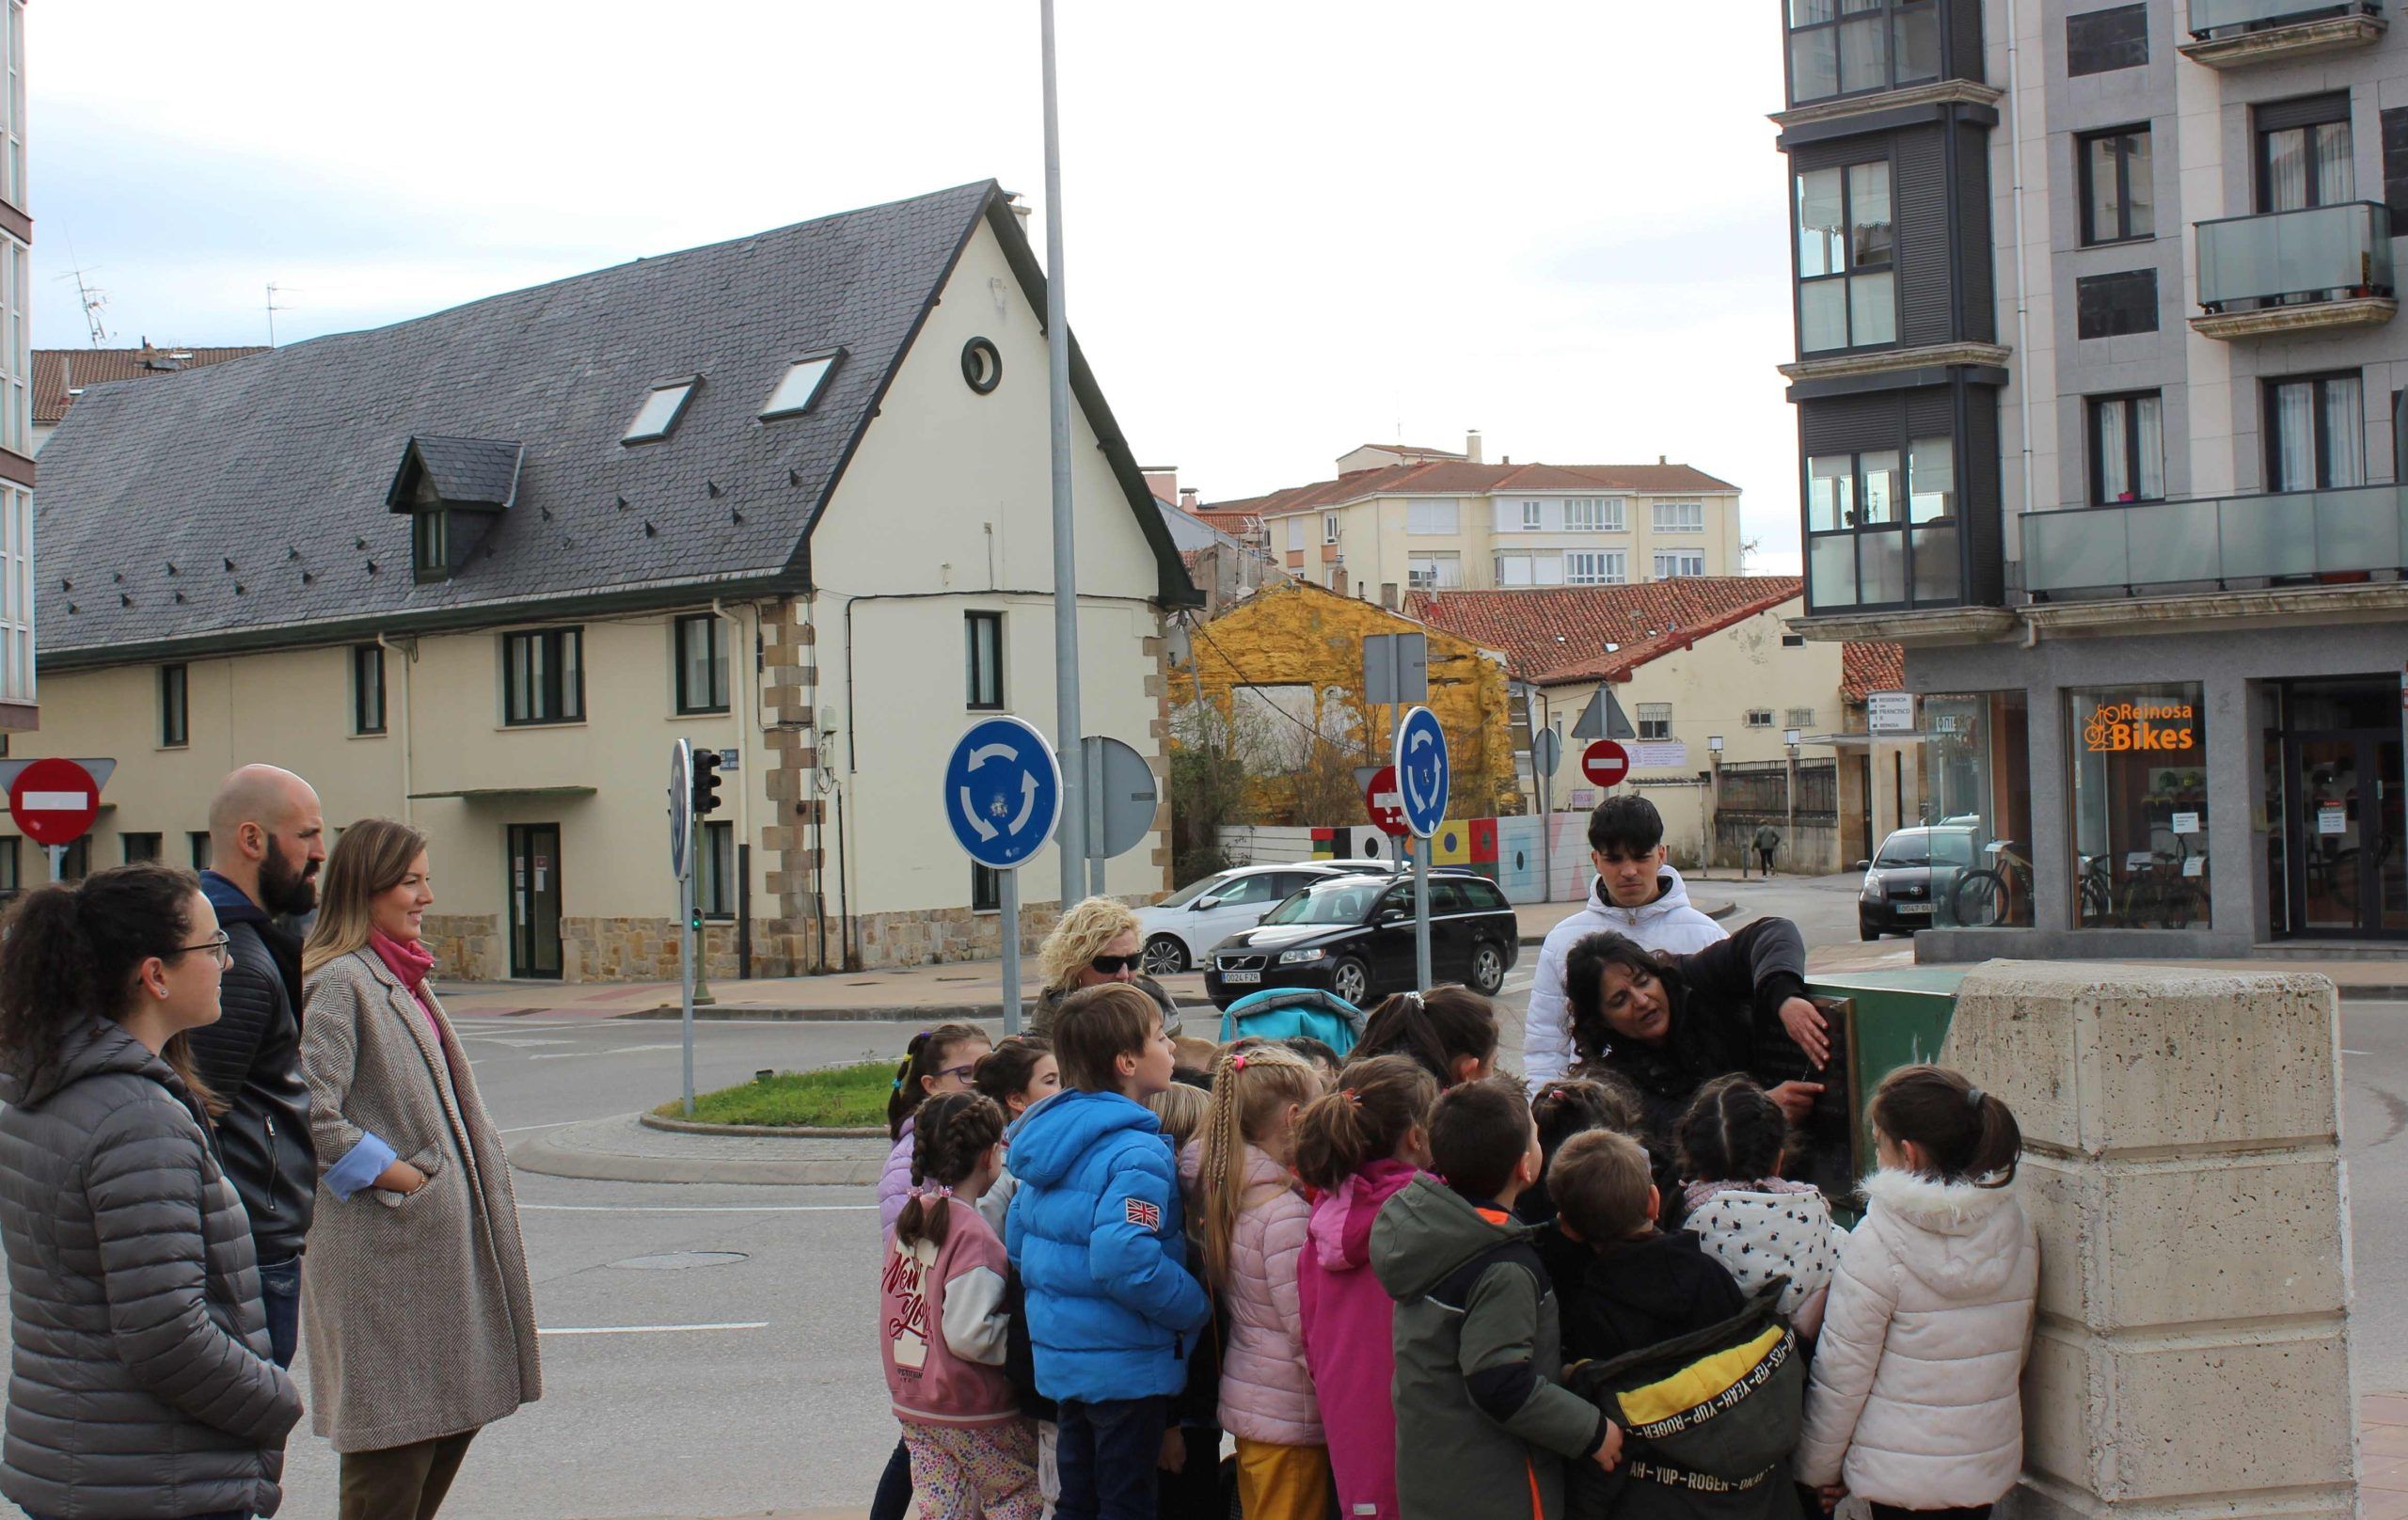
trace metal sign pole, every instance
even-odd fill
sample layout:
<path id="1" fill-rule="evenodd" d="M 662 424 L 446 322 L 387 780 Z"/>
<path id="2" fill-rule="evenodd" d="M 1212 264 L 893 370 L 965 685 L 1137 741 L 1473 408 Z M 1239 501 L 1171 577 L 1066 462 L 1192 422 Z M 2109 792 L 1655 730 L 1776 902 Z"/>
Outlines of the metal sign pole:
<path id="1" fill-rule="evenodd" d="M 1067 321 L 1054 0 L 1040 0 L 1041 66 L 1046 232 L 1045 289 L 1052 497 L 1056 748 L 1062 796 L 1058 832 L 1062 908 L 1065 911 L 1081 896 L 1085 869 L 1085 768 L 1082 743 L 1078 613 L 1071 468 L 1072 420 L 1069 374 L 1069 332 Z"/>
<path id="2" fill-rule="evenodd" d="M 1020 905 L 1017 867 L 998 872 L 1001 941 L 1001 1005 L 1005 1036 L 1018 1035 L 1022 1028 L 1022 981 L 1020 939 L 1019 935 Z"/>
<path id="3" fill-rule="evenodd" d="M 53 884 L 63 880 L 63 864 L 68 846 L 53 845 L 46 847 L 50 869 L 50 879 Z"/>
<path id="4" fill-rule="evenodd" d="M 695 956 L 695 885 L 690 869 L 680 880 L 681 926 L 681 1027 L 683 1071 L 683 1115 L 690 1119 L 694 1112 Z"/>
<path id="5" fill-rule="evenodd" d="M 1433 984 L 1429 909 L 1428 861 L 1427 841 L 1418 841 L 1414 855 L 1416 968 L 1418 989 L 1426 992 Z"/>

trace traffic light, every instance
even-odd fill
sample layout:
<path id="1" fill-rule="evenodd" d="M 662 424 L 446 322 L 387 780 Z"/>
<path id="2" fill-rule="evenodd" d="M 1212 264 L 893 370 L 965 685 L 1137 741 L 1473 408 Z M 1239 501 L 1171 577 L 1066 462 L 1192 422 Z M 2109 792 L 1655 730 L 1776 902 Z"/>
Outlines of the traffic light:
<path id="1" fill-rule="evenodd" d="M 702 817 L 714 812 L 721 806 L 719 771 L 722 758 L 716 750 L 699 749 L 693 752 L 690 798 L 692 815 Z"/>

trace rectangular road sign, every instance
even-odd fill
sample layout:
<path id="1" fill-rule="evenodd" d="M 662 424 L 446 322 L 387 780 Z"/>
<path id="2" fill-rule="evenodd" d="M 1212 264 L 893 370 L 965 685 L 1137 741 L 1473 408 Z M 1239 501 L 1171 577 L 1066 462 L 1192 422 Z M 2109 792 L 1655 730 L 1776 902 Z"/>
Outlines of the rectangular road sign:
<path id="1" fill-rule="evenodd" d="M 1409 705 L 1426 702 L 1428 691 L 1426 635 L 1418 633 L 1367 635 L 1364 641 L 1364 684 L 1367 702 L 1376 705 Z"/>

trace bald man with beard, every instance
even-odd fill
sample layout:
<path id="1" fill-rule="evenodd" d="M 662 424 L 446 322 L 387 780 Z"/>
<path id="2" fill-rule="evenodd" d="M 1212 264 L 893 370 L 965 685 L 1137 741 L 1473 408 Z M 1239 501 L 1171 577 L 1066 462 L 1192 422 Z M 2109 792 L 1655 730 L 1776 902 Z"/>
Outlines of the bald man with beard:
<path id="1" fill-rule="evenodd" d="M 210 809 L 213 867 L 200 879 L 228 938 L 231 962 L 221 979 L 221 1018 L 188 1036 L 199 1075 L 226 1108 L 216 1123 L 222 1161 L 247 1211 L 255 1240 L 274 1361 L 289 1369 L 297 1349 L 301 1254 L 311 1218 L 319 1172 L 309 1128 L 309 1098 L 300 1069 L 301 942 L 276 926 L 277 916 L 308 914 L 316 906 L 316 879 L 325 855 L 323 812 L 315 791 L 296 775 L 270 765 L 238 768 L 222 782 Z"/>

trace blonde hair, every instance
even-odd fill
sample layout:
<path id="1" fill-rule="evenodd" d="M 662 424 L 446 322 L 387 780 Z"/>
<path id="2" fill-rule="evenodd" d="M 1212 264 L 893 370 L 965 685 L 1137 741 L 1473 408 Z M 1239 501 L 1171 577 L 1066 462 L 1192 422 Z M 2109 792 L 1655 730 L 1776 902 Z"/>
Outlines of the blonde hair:
<path id="1" fill-rule="evenodd" d="M 1176 1152 L 1181 1150 L 1202 1132 L 1210 1112 L 1211 1100 L 1203 1089 L 1182 1082 L 1174 1082 L 1170 1086 L 1145 1099 L 1144 1103 L 1160 1120 L 1162 1132 Z"/>
<path id="2" fill-rule="evenodd" d="M 1067 991 L 1075 986 L 1076 974 L 1115 940 L 1140 929 L 1134 910 L 1116 899 L 1093 895 L 1075 904 L 1061 916 L 1039 948 L 1040 964 L 1049 987 Z"/>
<path id="3" fill-rule="evenodd" d="M 372 899 L 401 884 L 417 859 L 428 850 L 426 836 L 406 825 L 385 817 L 361 818 L 342 831 L 326 858 L 319 911 L 304 949 L 303 971 L 305 975 L 368 944 L 372 926 Z"/>
<path id="4" fill-rule="evenodd" d="M 1245 1188 L 1245 1148 L 1270 1138 L 1272 1121 L 1285 1103 L 1309 1104 L 1322 1096 L 1322 1082 L 1315 1069 L 1303 1056 L 1281 1046 L 1268 1044 L 1225 1051 L 1216 1062 L 1199 1170 L 1203 1243 L 1210 1280 L 1217 1287 L 1227 1288 L 1234 1228 L 1242 1211 Z"/>

